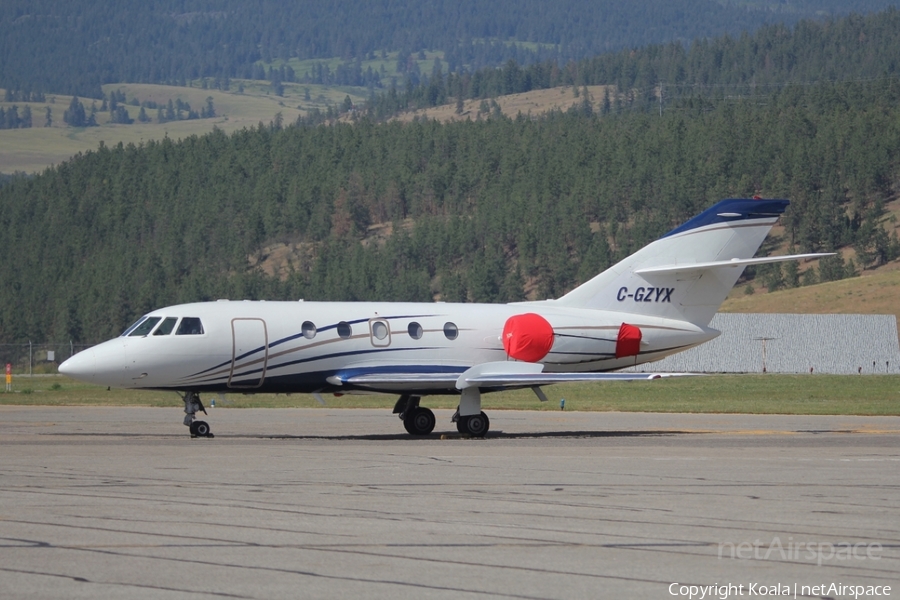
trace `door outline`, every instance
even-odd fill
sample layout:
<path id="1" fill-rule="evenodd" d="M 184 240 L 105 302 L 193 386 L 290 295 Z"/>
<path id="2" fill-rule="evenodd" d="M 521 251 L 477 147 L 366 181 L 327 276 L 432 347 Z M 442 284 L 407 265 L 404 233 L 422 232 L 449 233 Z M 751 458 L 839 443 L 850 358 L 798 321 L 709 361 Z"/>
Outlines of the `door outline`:
<path id="1" fill-rule="evenodd" d="M 258 318 L 233 318 L 231 321 L 232 337 L 232 357 L 231 366 L 227 383 L 227 387 L 235 389 L 253 389 L 260 388 L 263 384 L 266 376 L 268 357 L 268 338 L 267 325 L 264 319 Z M 232 382 L 235 372 L 236 361 L 239 357 L 237 355 L 237 333 L 235 327 L 235 323 L 239 321 L 257 321 L 262 324 L 263 344 L 262 371 L 258 382 L 251 382 L 250 384 L 234 383 Z M 245 363 L 242 367 L 250 366 L 256 363 L 260 359 L 255 359 L 248 363 Z"/>
<path id="2" fill-rule="evenodd" d="M 390 324 L 386 319 L 380 318 L 369 319 L 370 341 L 373 347 L 388 347 L 391 343 L 391 331 Z M 378 339 L 375 335 L 375 324 L 383 324 L 386 329 L 386 336 L 382 339 Z"/>

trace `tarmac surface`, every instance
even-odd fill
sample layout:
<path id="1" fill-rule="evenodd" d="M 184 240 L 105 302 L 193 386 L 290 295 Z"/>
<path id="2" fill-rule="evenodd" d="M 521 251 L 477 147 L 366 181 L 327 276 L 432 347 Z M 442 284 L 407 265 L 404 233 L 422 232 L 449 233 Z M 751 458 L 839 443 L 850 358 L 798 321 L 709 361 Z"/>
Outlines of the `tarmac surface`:
<path id="1" fill-rule="evenodd" d="M 716 598 L 753 596 L 900 597 L 900 418 L 489 411 L 493 428 L 486 439 L 462 439 L 449 421 L 451 411 L 439 411 L 436 434 L 412 440 L 389 410 L 313 409 L 211 409 L 209 419 L 215 439 L 189 439 L 180 409 L 4 406 L 0 408 L 0 597 L 5 598 L 483 598 Z"/>

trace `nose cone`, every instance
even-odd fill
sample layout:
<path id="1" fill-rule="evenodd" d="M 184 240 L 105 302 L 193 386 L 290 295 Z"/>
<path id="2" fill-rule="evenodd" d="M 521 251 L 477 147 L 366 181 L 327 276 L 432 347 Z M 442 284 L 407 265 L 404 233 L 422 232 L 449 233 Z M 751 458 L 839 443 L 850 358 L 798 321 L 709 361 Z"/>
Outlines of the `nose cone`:
<path id="1" fill-rule="evenodd" d="M 94 372 L 94 366 L 95 362 L 92 348 L 74 355 L 59 365 L 58 370 L 59 373 L 75 379 L 82 379 Z"/>
<path id="2" fill-rule="evenodd" d="M 71 357 L 60 365 L 58 369 L 59 373 L 78 380 L 108 386 L 122 387 L 127 378 L 125 348 L 124 342 L 119 339 L 113 339 L 83 351 Z"/>

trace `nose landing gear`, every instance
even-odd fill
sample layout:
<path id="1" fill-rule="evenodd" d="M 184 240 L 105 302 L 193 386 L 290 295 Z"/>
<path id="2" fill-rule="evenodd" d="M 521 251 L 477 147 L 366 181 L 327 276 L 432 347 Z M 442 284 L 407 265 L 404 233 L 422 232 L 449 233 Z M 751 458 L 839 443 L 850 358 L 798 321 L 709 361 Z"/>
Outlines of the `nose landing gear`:
<path id="1" fill-rule="evenodd" d="M 189 429 L 192 438 L 201 437 L 213 438 L 215 434 L 212 434 L 208 423 L 200 420 L 195 420 L 195 413 L 201 411 L 206 415 L 208 414 L 205 409 L 200 399 L 199 394 L 195 392 L 186 392 L 183 397 L 185 407 L 184 411 L 186 415 L 183 422 Z"/>

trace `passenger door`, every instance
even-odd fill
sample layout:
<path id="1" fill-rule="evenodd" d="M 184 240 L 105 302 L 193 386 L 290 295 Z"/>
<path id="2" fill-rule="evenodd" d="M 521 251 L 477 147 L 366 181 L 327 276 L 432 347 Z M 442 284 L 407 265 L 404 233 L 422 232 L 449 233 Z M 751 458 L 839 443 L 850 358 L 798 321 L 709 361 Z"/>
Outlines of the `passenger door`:
<path id="1" fill-rule="evenodd" d="M 262 319 L 256 318 L 232 318 L 233 348 L 231 369 L 227 387 L 241 389 L 258 388 L 262 386 L 265 378 L 268 355 L 268 342 L 266 322 Z"/>

